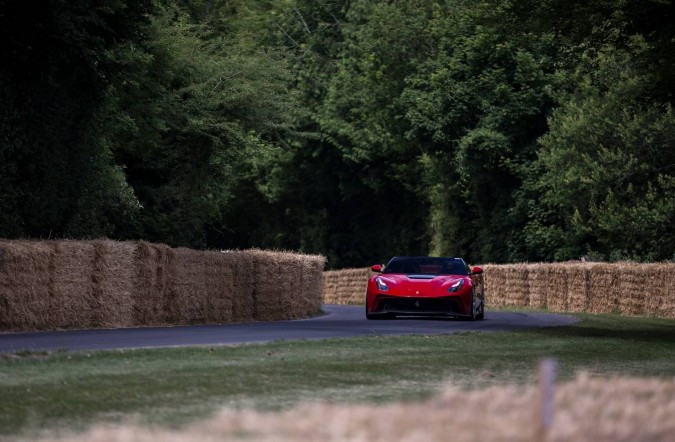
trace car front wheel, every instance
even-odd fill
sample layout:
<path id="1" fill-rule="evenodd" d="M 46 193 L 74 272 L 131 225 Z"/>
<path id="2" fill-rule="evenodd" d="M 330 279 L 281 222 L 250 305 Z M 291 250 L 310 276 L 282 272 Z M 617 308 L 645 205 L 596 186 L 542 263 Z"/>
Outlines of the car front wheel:
<path id="1" fill-rule="evenodd" d="M 478 320 L 476 319 L 480 320 L 484 318 L 484 306 L 481 302 L 480 311 L 477 315 L 476 301 L 477 299 L 475 295 L 475 289 L 472 293 L 472 297 L 470 311 L 469 315 L 467 319 L 471 321 Z"/>
<path id="2" fill-rule="evenodd" d="M 386 314 L 369 314 L 366 306 L 366 318 L 369 320 L 376 320 L 391 319 L 395 319 L 396 315 L 390 313 Z"/>
<path id="3" fill-rule="evenodd" d="M 481 301 L 480 311 L 481 312 L 476 315 L 476 319 L 480 320 L 484 319 L 484 314 L 485 306 L 484 301 Z"/>

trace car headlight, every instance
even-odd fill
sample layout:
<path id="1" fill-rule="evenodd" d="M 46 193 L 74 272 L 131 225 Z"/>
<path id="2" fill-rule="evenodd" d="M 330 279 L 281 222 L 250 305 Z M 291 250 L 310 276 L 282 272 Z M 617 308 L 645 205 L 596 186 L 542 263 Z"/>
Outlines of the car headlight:
<path id="1" fill-rule="evenodd" d="M 383 291 L 388 291 L 389 289 L 389 287 L 385 284 L 381 278 L 376 278 L 376 282 L 378 290 Z"/>
<path id="2" fill-rule="evenodd" d="M 451 293 L 457 292 L 463 285 L 465 280 L 461 279 L 456 282 L 450 287 L 449 287 L 448 291 Z"/>

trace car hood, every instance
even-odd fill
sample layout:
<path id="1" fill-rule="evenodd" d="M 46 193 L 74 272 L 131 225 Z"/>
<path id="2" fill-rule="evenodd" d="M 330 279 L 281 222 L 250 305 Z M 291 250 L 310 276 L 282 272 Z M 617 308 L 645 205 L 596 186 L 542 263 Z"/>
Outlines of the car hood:
<path id="1" fill-rule="evenodd" d="M 432 275 L 380 274 L 379 278 L 388 285 L 392 292 L 400 295 L 415 296 L 433 295 L 442 292 L 447 293 L 448 288 L 459 280 L 468 278 L 466 276 L 458 275 L 440 275 L 436 276 Z"/>

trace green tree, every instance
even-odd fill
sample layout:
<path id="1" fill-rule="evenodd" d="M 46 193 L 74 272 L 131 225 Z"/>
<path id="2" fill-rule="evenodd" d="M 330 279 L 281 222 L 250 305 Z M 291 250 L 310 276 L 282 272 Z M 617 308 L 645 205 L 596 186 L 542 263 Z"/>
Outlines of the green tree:
<path id="1" fill-rule="evenodd" d="M 475 261 L 507 261 L 511 259 L 509 246 L 522 226 L 520 219 L 511 215 L 515 194 L 522 181 L 522 168 L 533 158 L 537 139 L 545 130 L 545 117 L 553 102 L 550 95 L 556 51 L 552 35 L 547 33 L 535 34 L 521 24 L 508 3 L 488 2 L 478 5 L 447 4 L 436 9 L 430 28 L 434 51 L 406 81 L 407 85 L 403 97 L 411 127 L 407 138 L 421 140 L 426 147 L 423 159 L 426 181 L 429 185 L 431 252 L 437 254 L 462 254 Z"/>
<path id="2" fill-rule="evenodd" d="M 507 244 L 512 232 L 523 226 L 509 217 L 514 195 L 521 183 L 520 168 L 534 157 L 537 137 L 545 131 L 545 116 L 552 104 L 549 92 L 555 49 L 550 34 L 536 35 L 520 27 L 510 9 L 497 3 L 470 5 L 460 2 L 410 2 L 355 2 L 349 12 L 338 71 L 331 82 L 322 115 L 322 127 L 345 157 L 361 168 L 361 186 L 355 188 L 381 200 L 377 204 L 384 218 L 376 219 L 382 236 L 374 235 L 378 242 L 387 244 L 388 253 L 406 253 L 461 254 L 472 260 L 504 261 L 509 259 Z"/>
<path id="3" fill-rule="evenodd" d="M 538 251 L 540 259 L 572 259 L 587 254 L 603 259 L 620 259 L 655 260 L 673 258 L 675 215 L 675 200 L 672 195 L 675 178 L 675 154 L 672 148 L 675 138 L 675 121 L 671 104 L 655 102 L 649 96 L 657 71 L 650 65 L 653 47 L 640 36 L 634 36 L 625 50 L 610 43 L 589 50 L 574 74 L 576 88 L 567 101 L 554 113 L 550 123 L 550 130 L 541 140 L 541 148 L 537 165 L 542 170 L 529 186 L 542 201 L 538 204 L 531 203 L 531 220 L 527 227 L 528 244 L 533 254 Z"/>
<path id="4" fill-rule="evenodd" d="M 231 203 L 235 187 L 263 157 L 274 155 L 275 141 L 294 127 L 295 98 L 288 88 L 290 78 L 285 58 L 272 50 L 252 52 L 237 46 L 236 42 L 216 35 L 206 25 L 190 23 L 187 16 L 178 9 L 169 8 L 154 18 L 150 26 L 145 57 L 138 59 L 137 75 L 118 92 L 118 133 L 116 152 L 144 208 L 138 222 L 121 233 L 132 237 L 137 236 L 174 245 L 205 247 L 212 231 L 222 230 L 223 214 Z"/>
<path id="5" fill-rule="evenodd" d="M 49 0 L 50 1 L 0 1 L 0 60 L 0 100 L 2 107 L 0 113 L 0 237 L 30 236 L 35 237 L 61 236 L 74 237 L 92 237 L 110 234 L 118 214 L 131 213 L 138 209 L 138 203 L 126 182 L 123 171 L 113 162 L 109 138 L 100 132 L 107 125 L 108 93 L 114 82 L 127 68 L 117 54 L 141 37 L 147 13 L 153 9 L 150 1 L 105 1 L 101 2 Z"/>

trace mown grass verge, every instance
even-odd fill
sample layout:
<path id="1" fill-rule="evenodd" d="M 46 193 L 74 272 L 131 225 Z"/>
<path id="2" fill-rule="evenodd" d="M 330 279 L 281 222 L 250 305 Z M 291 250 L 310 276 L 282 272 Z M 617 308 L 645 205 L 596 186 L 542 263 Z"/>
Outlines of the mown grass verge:
<path id="1" fill-rule="evenodd" d="M 528 383 L 534 380 L 537 360 L 551 355 L 559 361 L 559 380 L 572 379 L 579 370 L 595 375 L 658 376 L 675 377 L 675 320 L 644 318 L 628 318 L 615 315 L 580 315 L 582 321 L 574 326 L 506 333 L 465 333 L 443 336 L 380 337 L 273 343 L 232 347 L 189 348 L 81 353 L 57 352 L 48 354 L 27 352 L 0 356 L 0 438 L 9 438 L 44 431 L 83 429 L 96 422 L 118 422 L 124 420 L 175 426 L 207 416 L 222 407 L 272 409 L 285 408 L 302 401 L 361 402 L 411 401 L 427 398 L 449 383 L 467 388 L 506 383 Z"/>

